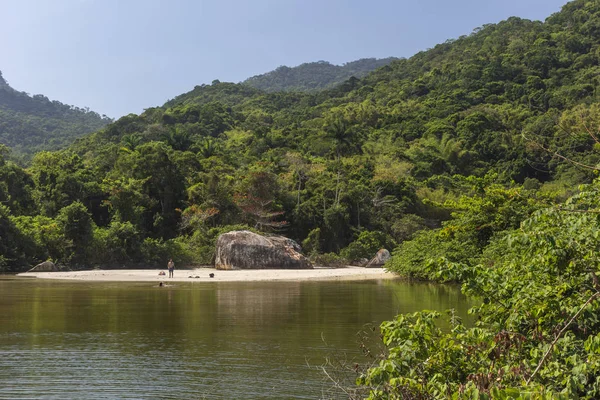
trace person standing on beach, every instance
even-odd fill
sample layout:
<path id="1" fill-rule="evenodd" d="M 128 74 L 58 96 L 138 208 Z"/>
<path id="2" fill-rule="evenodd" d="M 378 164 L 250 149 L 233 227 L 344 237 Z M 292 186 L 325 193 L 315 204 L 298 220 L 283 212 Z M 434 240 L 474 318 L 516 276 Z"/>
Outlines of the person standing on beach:
<path id="1" fill-rule="evenodd" d="M 173 273 L 175 264 L 174 263 L 172 259 L 170 259 L 168 263 L 169 278 L 173 278 Z"/>

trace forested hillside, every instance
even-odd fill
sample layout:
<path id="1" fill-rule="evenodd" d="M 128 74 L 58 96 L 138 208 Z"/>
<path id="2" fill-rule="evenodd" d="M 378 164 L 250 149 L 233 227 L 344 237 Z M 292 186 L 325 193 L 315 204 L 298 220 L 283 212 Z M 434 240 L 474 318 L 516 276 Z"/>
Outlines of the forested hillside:
<path id="1" fill-rule="evenodd" d="M 55 150 L 66 147 L 77 138 L 101 128 L 112 121 L 108 117 L 99 115 L 89 110 L 66 105 L 57 101 L 51 101 L 43 95 L 30 95 L 17 91 L 10 87 L 0 72 L 0 143 L 10 147 L 14 157 L 27 159 L 36 152 L 42 150 Z"/>
<path id="2" fill-rule="evenodd" d="M 56 239 L 66 240 L 70 246 L 53 246 L 33 238 L 27 251 L 14 249 L 15 255 L 6 257 L 5 268 L 17 269 L 48 257 L 70 265 L 124 265 L 162 261 L 168 252 L 188 263 L 210 262 L 215 234 L 234 224 L 283 233 L 303 243 L 307 252 L 324 261 L 353 260 L 371 256 L 379 247 L 414 246 L 431 238 L 436 229 L 407 242 L 419 230 L 438 227 L 462 206 L 460 196 L 482 193 L 491 185 L 500 185 L 497 202 L 509 201 L 513 183 L 536 189 L 518 198 L 533 198 L 501 224 L 493 214 L 483 216 L 492 220 L 471 240 L 460 243 L 476 254 L 497 231 L 514 227 L 541 202 L 565 198 L 581 183 L 591 181 L 593 174 L 555 156 L 554 152 L 578 162 L 595 166 L 599 155 L 586 128 L 598 119 L 597 95 L 599 30 L 598 5 L 590 1 L 575 1 L 543 23 L 514 18 L 478 29 L 471 35 L 450 41 L 406 60 L 398 60 L 360 80 L 354 78 L 333 89 L 316 93 L 283 92 L 269 93 L 241 84 L 215 82 L 195 89 L 141 115 L 129 115 L 76 142 L 68 151 L 36 153 L 30 168 L 4 190 L 5 213 L 18 230 L 30 235 L 48 225 L 56 228 Z M 86 235 L 67 236 L 56 222 L 72 211 L 89 217 Z M 421 264 L 404 251 L 394 264 L 407 270 Z M 32 101 L 17 92 L 13 97 Z M 100 246 L 107 251 L 89 251 Z"/>
<path id="3" fill-rule="evenodd" d="M 376 69 L 386 65 L 397 59 L 392 57 L 382 59 L 368 58 L 358 60 L 340 65 L 334 65 L 325 61 L 321 61 L 309 63 L 305 63 L 295 67 L 281 66 L 270 72 L 252 77 L 242 83 L 267 92 L 289 91 L 312 92 L 332 88 L 351 78 L 361 78 L 365 76 Z"/>

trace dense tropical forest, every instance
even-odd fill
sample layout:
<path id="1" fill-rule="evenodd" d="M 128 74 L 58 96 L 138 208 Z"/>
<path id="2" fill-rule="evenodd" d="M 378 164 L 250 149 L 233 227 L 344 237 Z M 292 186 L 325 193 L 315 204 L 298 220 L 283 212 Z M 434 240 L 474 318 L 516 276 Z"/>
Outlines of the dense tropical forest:
<path id="1" fill-rule="evenodd" d="M 210 264 L 217 235 L 239 227 L 283 234 L 299 241 L 312 260 L 321 265 L 341 265 L 372 256 L 381 247 L 394 250 L 388 268 L 411 278 L 463 283 L 463 292 L 480 299 L 475 326 L 465 326 L 452 313 L 448 316 L 451 330 L 441 330 L 434 321 L 441 316 L 431 312 L 403 315 L 381 326 L 386 351 L 359 375 L 357 392 L 372 398 L 600 398 L 600 284 L 596 275 L 600 272 L 600 181 L 596 180 L 600 158 L 600 110 L 598 88 L 600 69 L 600 3 L 594 0 L 574 0 L 543 22 L 513 18 L 476 29 L 473 33 L 379 68 L 361 79 L 352 77 L 336 87 L 316 92 L 269 91 L 282 85 L 276 79 L 267 91 L 246 85 L 213 81 L 139 115 L 132 114 L 74 142 L 67 150 L 38 152 L 25 170 L 7 159 L 10 149 L 3 146 L 0 161 L 0 269 L 17 272 L 47 258 L 70 268 L 158 266 L 171 256 L 180 265 Z"/>
<path id="2" fill-rule="evenodd" d="M 67 147 L 77 138 L 100 129 L 112 121 L 110 118 L 89 110 L 67 105 L 57 101 L 52 101 L 42 95 L 31 95 L 13 89 L 3 77 L 0 70 L 0 143 L 10 147 L 12 151 L 11 157 L 24 163 L 28 161 L 34 153 L 43 150 L 56 150 Z"/>
<path id="3" fill-rule="evenodd" d="M 325 89 L 330 89 L 342 83 L 352 77 L 361 78 L 376 69 L 387 65 L 397 59 L 392 57 L 382 59 L 368 58 L 358 60 L 340 65 L 334 65 L 325 61 L 321 61 L 309 63 L 305 63 L 295 67 L 282 66 L 273 71 L 246 79 L 243 83 L 266 92 L 290 91 L 313 92 Z"/>

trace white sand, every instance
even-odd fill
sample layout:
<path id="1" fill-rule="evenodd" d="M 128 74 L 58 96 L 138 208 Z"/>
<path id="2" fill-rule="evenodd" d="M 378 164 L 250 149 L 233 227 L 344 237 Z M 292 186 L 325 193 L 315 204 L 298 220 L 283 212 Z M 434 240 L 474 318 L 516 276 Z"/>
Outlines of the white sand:
<path id="1" fill-rule="evenodd" d="M 188 270 L 174 270 L 174 278 L 168 278 L 168 271 L 164 270 L 167 275 L 163 276 L 158 275 L 160 270 L 100 270 L 57 272 L 41 272 L 21 273 L 17 276 L 28 277 L 35 277 L 45 279 L 92 281 L 116 281 L 139 282 L 180 282 L 184 281 L 205 282 L 233 282 L 256 281 L 299 281 L 322 280 L 357 280 L 380 279 L 392 279 L 398 276 L 379 268 L 345 267 L 347 268 L 319 268 L 304 270 L 236 270 L 224 271 L 211 268 L 200 268 Z M 214 278 L 209 277 L 210 272 L 214 274 Z"/>

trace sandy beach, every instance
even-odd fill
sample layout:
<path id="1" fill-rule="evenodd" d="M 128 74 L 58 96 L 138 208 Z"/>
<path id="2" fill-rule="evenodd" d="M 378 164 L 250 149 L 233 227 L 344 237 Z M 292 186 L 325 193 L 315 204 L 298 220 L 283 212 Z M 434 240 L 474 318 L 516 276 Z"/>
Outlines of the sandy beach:
<path id="1" fill-rule="evenodd" d="M 159 275 L 160 269 L 118 270 L 98 270 L 55 272 L 30 272 L 17 274 L 21 277 L 33 277 L 45 279 L 89 281 L 163 282 L 223 282 L 268 281 L 300 281 L 323 280 L 359 280 L 382 279 L 395 279 L 397 275 L 387 272 L 381 268 L 346 267 L 348 268 L 319 268 L 304 270 L 234 270 L 224 271 L 211 268 L 200 268 L 185 270 L 175 270 L 174 279 Z M 213 278 L 209 277 L 212 272 Z"/>

